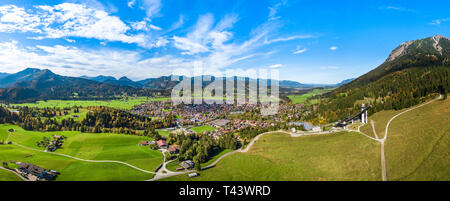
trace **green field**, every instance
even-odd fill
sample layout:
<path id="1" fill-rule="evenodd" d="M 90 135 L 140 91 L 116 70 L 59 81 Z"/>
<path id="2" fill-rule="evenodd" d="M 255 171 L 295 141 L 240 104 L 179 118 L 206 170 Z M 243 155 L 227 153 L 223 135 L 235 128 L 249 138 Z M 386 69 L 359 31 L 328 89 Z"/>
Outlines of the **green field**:
<path id="1" fill-rule="evenodd" d="M 159 98 L 143 97 L 139 97 L 135 98 L 131 97 L 127 99 L 114 100 L 108 101 L 96 101 L 74 100 L 57 100 L 39 101 L 35 103 L 13 104 L 10 106 L 23 106 L 43 108 L 64 108 L 78 106 L 84 107 L 95 106 L 106 106 L 121 109 L 131 109 L 135 106 L 146 102 L 153 101 L 158 101 L 169 100 L 170 98 L 163 97 Z"/>
<path id="2" fill-rule="evenodd" d="M 23 181 L 22 179 L 13 173 L 7 170 L 1 169 L 0 170 L 0 181 Z"/>
<path id="3" fill-rule="evenodd" d="M 189 178 L 185 175 L 181 175 L 166 179 L 164 180 L 227 181 L 278 181 L 301 180 L 381 180 L 380 156 L 379 152 L 380 146 L 377 142 L 371 140 L 357 133 L 351 133 L 343 132 L 324 136 L 308 136 L 293 138 L 285 134 L 273 134 L 262 136 L 253 146 L 248 153 L 235 153 L 223 158 L 215 167 L 200 172 L 200 177 Z"/>
<path id="4" fill-rule="evenodd" d="M 159 135 L 168 137 L 169 135 L 172 131 L 158 129 L 157 131 L 159 134 Z"/>
<path id="5" fill-rule="evenodd" d="M 171 162 L 166 165 L 166 168 L 171 171 L 176 172 L 176 168 L 181 167 L 179 164 L 179 161 L 177 160 L 175 160 Z"/>
<path id="6" fill-rule="evenodd" d="M 60 132 L 44 132 L 24 131 L 21 127 L 10 125 L 0 125 L 0 139 L 6 139 L 8 134 L 7 130 L 11 128 L 15 129 L 9 140 L 14 143 L 33 148 L 42 150 L 44 149 L 36 146 L 36 142 L 40 140 L 45 136 L 50 137 L 55 134 L 68 137 L 62 147 L 55 152 L 89 160 L 112 160 L 125 162 L 148 171 L 153 171 L 158 165 L 162 163 L 163 157 L 159 151 L 149 149 L 148 147 L 141 147 L 137 145 L 143 140 L 150 140 L 150 138 L 132 135 L 110 134 L 88 134 L 77 132 L 68 131 Z M 138 171 L 122 164 L 112 163 L 95 163 L 83 162 L 65 157 L 29 150 L 13 145 L 0 145 L 0 156 L 0 161 L 10 160 L 27 162 L 29 158 L 39 162 L 46 168 L 52 168 L 62 173 L 58 180 L 141 180 L 144 175 L 148 180 L 152 175 Z M 82 169 L 89 173 L 90 168 L 109 168 L 105 173 L 98 173 L 102 170 L 92 170 L 96 175 L 73 175 L 69 175 L 78 169 Z M 23 151 L 24 154 L 17 156 L 7 151 L 12 150 L 18 153 Z M 117 168 L 118 173 L 114 173 L 114 169 L 110 168 Z M 34 157 L 22 157 L 27 154 Z M 110 178 L 105 174 L 114 174 Z M 62 163 L 60 164 L 51 164 L 53 163 Z"/>
<path id="7" fill-rule="evenodd" d="M 132 181 L 137 180 L 144 180 L 154 177 L 150 174 L 144 173 L 121 164 L 109 163 L 98 163 L 84 162 L 61 156 L 54 155 L 47 153 L 39 152 L 21 148 L 14 145 L 0 145 L 0 161 L 18 161 L 31 163 L 47 169 L 55 170 L 62 173 L 55 179 L 61 181 L 117 181 L 128 180 Z"/>
<path id="8" fill-rule="evenodd" d="M 300 104 L 304 103 L 310 98 L 314 96 L 329 92 L 330 91 L 334 90 L 336 88 L 328 88 L 326 89 L 315 89 L 305 94 L 299 95 L 289 95 L 288 98 L 295 104 Z M 318 100 L 314 99 L 310 100 L 309 101 L 310 104 L 314 104 L 318 102 Z"/>
<path id="9" fill-rule="evenodd" d="M 225 149 L 223 150 L 218 153 L 214 155 L 206 162 L 201 164 L 201 167 L 204 167 L 209 165 L 215 161 L 220 157 L 225 154 L 230 152 L 234 150 L 229 149 Z"/>
<path id="10" fill-rule="evenodd" d="M 385 147 L 386 165 L 387 176 L 388 180 L 450 180 L 450 159 L 449 155 L 450 145 L 450 99 L 444 100 L 439 100 L 401 115 L 392 121 L 389 128 L 389 132 Z M 392 117 L 406 109 L 398 111 L 385 111 L 379 112 L 369 117 L 369 121 L 374 119 L 377 136 L 384 137 L 386 124 Z M 373 136 L 372 128 L 368 125 L 361 127 L 360 130 Z"/>
<path id="11" fill-rule="evenodd" d="M 86 114 L 90 111 L 86 109 L 81 109 L 80 108 L 79 113 L 76 113 L 72 110 L 68 111 L 68 113 L 67 115 L 57 116 L 55 117 L 58 122 L 60 122 L 64 119 L 67 119 L 65 120 L 72 118 L 75 120 L 73 121 L 81 121 L 85 119 L 86 118 Z M 78 117 L 79 118 L 75 118 L 71 116 L 73 115 L 77 115 Z"/>
<path id="12" fill-rule="evenodd" d="M 193 131 L 197 133 L 202 133 L 206 131 L 212 131 L 216 129 L 217 128 L 207 125 L 202 125 L 204 126 L 200 126 L 191 128 L 189 128 Z"/>

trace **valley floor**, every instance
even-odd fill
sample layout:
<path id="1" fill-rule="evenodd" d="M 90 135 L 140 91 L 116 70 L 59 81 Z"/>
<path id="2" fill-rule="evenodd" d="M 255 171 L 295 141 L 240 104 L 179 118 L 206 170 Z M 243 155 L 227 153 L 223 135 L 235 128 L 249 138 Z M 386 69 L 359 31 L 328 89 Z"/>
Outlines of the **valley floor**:
<path id="1" fill-rule="evenodd" d="M 216 167 L 200 172 L 200 176 L 195 178 L 189 178 L 185 175 L 179 175 L 165 180 L 223 181 L 244 180 L 252 181 L 293 180 L 429 180 L 450 180 L 450 160 L 449 156 L 450 144 L 450 115 L 450 100 L 439 100 L 431 101 L 415 107 L 398 111 L 385 111 L 377 113 L 370 117 L 373 122 L 374 127 L 369 124 L 359 127 L 362 133 L 354 132 L 343 132 L 335 134 L 320 136 L 303 136 L 299 138 L 293 138 L 285 134 L 274 134 L 262 136 L 255 143 L 248 153 L 234 153 L 218 162 Z M 389 121 L 391 121 L 388 132 L 389 136 L 385 136 L 385 129 Z"/>
<path id="2" fill-rule="evenodd" d="M 283 133 L 272 132 L 266 135 L 260 135 L 246 150 L 227 151 L 207 162 L 216 166 L 199 172 L 201 176 L 189 178 L 184 172 L 172 177 L 161 179 L 169 181 L 279 181 L 302 180 L 320 181 L 325 180 L 383 180 L 382 172 L 385 172 L 385 180 L 450 180 L 450 160 L 449 156 L 450 144 L 450 100 L 437 100 L 412 108 L 396 111 L 383 111 L 368 117 L 374 124 L 356 125 L 351 128 L 358 132 L 345 131 L 321 135 L 299 136 L 294 137 Z M 0 161 L 14 161 L 29 162 L 48 169 L 56 170 L 62 174 L 56 180 L 67 181 L 96 181 L 147 180 L 153 177 L 152 171 L 163 162 L 163 155 L 158 151 L 151 150 L 147 147 L 138 146 L 139 142 L 149 138 L 139 136 L 112 134 L 85 134 L 77 132 L 58 132 L 59 135 L 64 135 L 68 137 L 62 149 L 58 149 L 55 154 L 45 152 L 35 144 L 44 136 L 51 137 L 53 132 L 41 132 L 25 131 L 19 127 L 5 124 L 0 126 L 0 141 L 12 141 L 13 145 L 0 145 Z M 12 181 L 21 179 L 12 173 L 2 169 L 0 169 L 0 180 Z M 62 154 L 87 160 L 110 160 L 119 161 L 124 163 L 106 162 L 90 162 L 56 154 Z M 390 122 L 387 137 L 385 133 L 387 123 Z M 7 130 L 11 128 L 15 130 L 11 135 Z M 384 150 L 384 154 L 380 154 L 380 150 Z M 130 165 L 138 167 L 138 169 L 130 167 Z M 173 171 L 173 167 L 168 168 Z"/>

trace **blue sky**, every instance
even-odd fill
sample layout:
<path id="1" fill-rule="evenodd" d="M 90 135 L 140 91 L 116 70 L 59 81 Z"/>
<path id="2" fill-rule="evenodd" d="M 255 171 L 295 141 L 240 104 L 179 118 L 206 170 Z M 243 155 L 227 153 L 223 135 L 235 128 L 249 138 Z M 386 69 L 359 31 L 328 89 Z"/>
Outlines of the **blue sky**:
<path id="1" fill-rule="evenodd" d="M 405 41 L 423 38 L 440 34 L 448 38 L 450 29 L 450 1 L 437 1 L 389 0 L 344 1 L 294 0 L 213 0 L 67 0 L 0 0 L 0 72 L 13 73 L 28 67 L 50 69 L 56 73 L 71 76 L 82 76 L 110 75 L 116 77 L 126 76 L 135 80 L 178 73 L 180 68 L 189 70 L 200 63 L 211 73 L 229 71 L 267 68 L 280 70 L 280 79 L 294 80 L 304 83 L 336 83 L 344 79 L 357 77 L 369 71 L 382 63 L 393 49 Z"/>

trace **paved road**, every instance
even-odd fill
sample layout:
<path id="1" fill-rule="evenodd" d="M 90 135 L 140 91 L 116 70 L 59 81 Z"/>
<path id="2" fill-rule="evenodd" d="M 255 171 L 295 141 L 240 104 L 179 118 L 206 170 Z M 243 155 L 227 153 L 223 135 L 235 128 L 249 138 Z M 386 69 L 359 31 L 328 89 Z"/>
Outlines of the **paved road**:
<path id="1" fill-rule="evenodd" d="M 166 157 L 164 153 L 168 151 L 166 150 L 160 150 L 162 153 L 164 157 L 163 163 L 161 168 L 157 171 L 152 179 L 146 180 L 147 181 L 154 181 L 178 175 L 189 173 L 195 171 L 193 170 L 188 170 L 176 172 L 171 171 L 166 168 L 167 164 L 168 164 L 174 161 L 175 160 L 166 161 Z"/>
<path id="2" fill-rule="evenodd" d="M 15 171 L 1 167 L 0 168 L 0 169 L 4 169 L 3 170 L 9 171 L 15 174 L 19 177 L 24 181 L 29 181 L 29 180 L 25 178 L 21 175 Z"/>

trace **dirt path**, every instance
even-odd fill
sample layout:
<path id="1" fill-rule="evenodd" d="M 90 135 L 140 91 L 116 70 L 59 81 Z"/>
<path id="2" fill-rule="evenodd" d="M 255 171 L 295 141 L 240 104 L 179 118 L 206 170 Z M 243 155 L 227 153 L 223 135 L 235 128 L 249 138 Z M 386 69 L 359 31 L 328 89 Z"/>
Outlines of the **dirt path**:
<path id="1" fill-rule="evenodd" d="M 5 144 L 7 144 L 11 134 L 11 132 L 9 132 L 8 136 L 5 141 Z"/>
<path id="2" fill-rule="evenodd" d="M 13 145 L 18 146 L 22 148 L 40 152 L 61 156 L 77 160 L 85 162 L 102 163 L 117 163 L 125 165 L 142 172 L 150 174 L 156 174 L 155 172 L 147 171 L 127 163 L 121 161 L 105 160 L 91 160 L 83 159 L 68 155 L 64 154 L 51 152 L 47 152 L 37 149 L 28 147 L 15 143 L 13 143 Z"/>
<path id="3" fill-rule="evenodd" d="M 433 102 L 442 98 L 441 94 L 439 97 L 435 99 L 417 106 L 411 108 L 399 113 L 391 118 L 388 122 L 386 126 L 385 133 L 384 137 L 381 140 L 378 136 L 376 132 L 375 127 L 373 120 L 371 120 L 371 124 L 373 131 L 374 134 L 376 138 L 373 138 L 364 133 L 360 131 L 360 125 L 358 128 L 357 132 L 367 137 L 377 141 L 380 142 L 381 146 L 380 155 L 381 159 L 382 179 L 383 181 L 387 181 L 385 155 L 385 143 L 387 139 L 390 124 L 394 119 L 403 114 L 418 108 L 429 104 Z M 348 131 L 352 131 L 354 130 L 350 130 Z"/>
<path id="4" fill-rule="evenodd" d="M 386 171 L 385 154 L 384 155 L 385 148 L 384 144 L 385 144 L 383 140 L 381 143 L 380 141 L 381 145 L 381 152 L 380 150 L 381 160 L 382 176 L 382 181 L 387 181 Z"/>
<path id="5" fill-rule="evenodd" d="M 374 135 L 376 139 L 380 139 L 379 138 L 376 132 L 374 122 L 373 120 L 370 121 L 373 131 Z"/>

